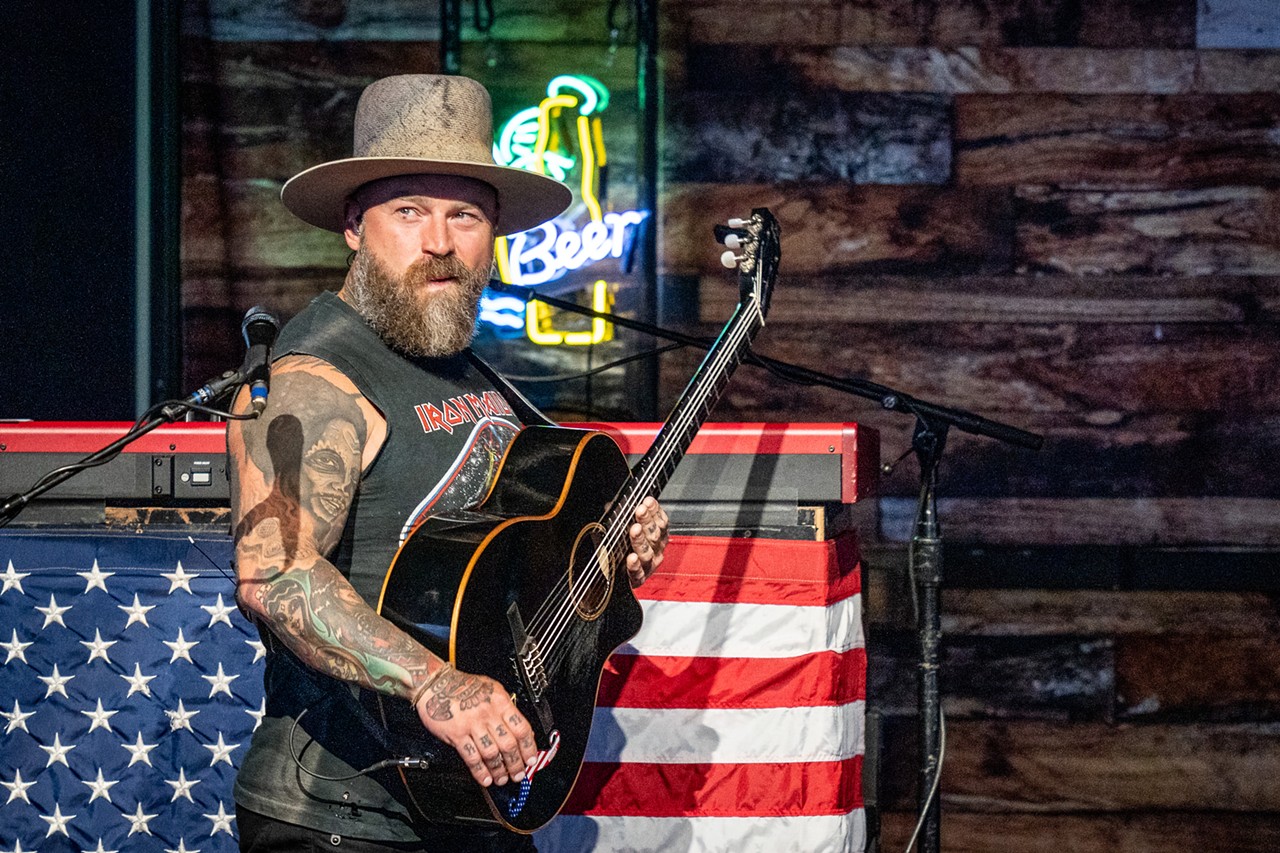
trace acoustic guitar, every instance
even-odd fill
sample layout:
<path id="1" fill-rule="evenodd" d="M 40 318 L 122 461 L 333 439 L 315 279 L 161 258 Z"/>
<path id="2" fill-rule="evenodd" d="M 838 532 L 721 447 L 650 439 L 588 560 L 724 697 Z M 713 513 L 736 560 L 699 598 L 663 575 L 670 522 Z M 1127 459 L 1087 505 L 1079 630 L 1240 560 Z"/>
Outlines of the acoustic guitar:
<path id="1" fill-rule="evenodd" d="M 412 708 L 401 699 L 378 697 L 383 723 L 408 756 L 421 757 L 424 769 L 400 769 L 411 800 L 428 820 L 498 824 L 529 834 L 555 817 L 571 792 L 586 750 L 600 678 L 608 655 L 639 632 L 643 614 L 628 582 L 624 559 L 631 549 L 627 532 L 639 503 L 661 492 L 764 321 L 780 258 L 778 224 L 767 209 L 756 209 L 750 218 L 715 227 L 719 239 L 729 247 L 721 260 L 738 270 L 740 302 L 643 457 L 630 469 L 618 445 L 603 432 L 540 426 L 525 427 L 509 445 L 489 496 L 472 511 L 423 520 L 410 534 L 395 556 L 384 583 L 378 611 L 461 671 L 489 676 L 507 687 L 532 726 L 541 752 L 523 782 L 480 787 L 453 749 L 426 732 Z"/>

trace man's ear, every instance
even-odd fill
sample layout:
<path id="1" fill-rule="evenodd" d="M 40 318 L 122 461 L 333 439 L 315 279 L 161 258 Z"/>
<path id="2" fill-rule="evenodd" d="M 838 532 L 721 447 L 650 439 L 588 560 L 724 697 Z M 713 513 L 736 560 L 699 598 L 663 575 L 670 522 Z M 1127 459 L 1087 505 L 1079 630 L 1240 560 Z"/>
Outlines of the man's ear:
<path id="1" fill-rule="evenodd" d="M 344 214 L 344 237 L 348 247 L 354 251 L 359 251 L 361 239 L 360 228 L 363 212 L 354 202 L 349 200 L 345 203 Z"/>

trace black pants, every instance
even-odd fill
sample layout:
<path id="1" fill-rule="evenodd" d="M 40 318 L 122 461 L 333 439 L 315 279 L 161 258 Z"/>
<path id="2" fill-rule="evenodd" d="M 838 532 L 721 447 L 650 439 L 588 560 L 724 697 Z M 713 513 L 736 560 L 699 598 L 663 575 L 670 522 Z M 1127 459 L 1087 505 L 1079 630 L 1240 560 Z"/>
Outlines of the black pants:
<path id="1" fill-rule="evenodd" d="M 444 825 L 435 826 L 420 842 L 383 842 L 335 835 L 275 820 L 237 805 L 236 820 L 239 831 L 239 846 L 242 853 L 353 853 L 384 853 L 389 850 L 401 853 L 529 853 L 537 853 L 532 837 L 497 829 Z"/>

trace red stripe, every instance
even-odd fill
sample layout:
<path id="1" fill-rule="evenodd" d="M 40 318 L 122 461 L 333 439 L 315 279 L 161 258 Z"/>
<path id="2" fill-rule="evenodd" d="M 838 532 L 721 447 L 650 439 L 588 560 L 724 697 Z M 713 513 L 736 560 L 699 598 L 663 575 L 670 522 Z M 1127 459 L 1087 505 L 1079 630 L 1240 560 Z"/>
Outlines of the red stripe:
<path id="1" fill-rule="evenodd" d="M 597 702 L 600 706 L 639 708 L 764 708 L 841 705 L 865 699 L 866 649 L 856 648 L 841 653 L 827 651 L 788 658 L 750 658 L 670 657 L 615 655 L 606 662 Z"/>
<path id="2" fill-rule="evenodd" d="M 804 605 L 825 606 L 860 592 L 859 546 L 856 534 L 848 533 L 829 541 L 803 541 L 718 537 L 672 536 L 663 563 L 644 585 L 636 590 L 637 598 L 651 600 Z"/>
<path id="3" fill-rule="evenodd" d="M 14 424 L 0 424 L 0 443 L 6 453 L 74 453 L 87 454 L 106 446 L 126 433 L 131 425 L 123 422 L 27 422 Z M 124 453 L 193 453 L 223 455 L 226 451 L 226 425 L 222 423 L 204 423 L 193 422 L 163 425 L 124 448 Z"/>
<path id="4" fill-rule="evenodd" d="M 841 761 L 756 764 L 695 764 L 585 763 L 565 809 L 566 813 L 605 816 L 674 817 L 765 817 L 844 814 L 863 806 L 861 785 L 862 755 Z"/>

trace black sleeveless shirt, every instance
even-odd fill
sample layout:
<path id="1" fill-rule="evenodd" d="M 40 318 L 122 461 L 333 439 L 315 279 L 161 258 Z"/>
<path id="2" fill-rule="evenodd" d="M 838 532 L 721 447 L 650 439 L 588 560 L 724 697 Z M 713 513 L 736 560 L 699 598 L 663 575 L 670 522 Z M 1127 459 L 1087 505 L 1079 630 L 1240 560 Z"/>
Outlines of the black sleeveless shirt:
<path id="1" fill-rule="evenodd" d="M 390 349 L 353 308 L 332 293 L 323 293 L 283 328 L 275 347 L 276 358 L 292 354 L 319 357 L 346 375 L 386 420 L 388 434 L 375 460 L 363 473 L 338 547 L 328 556 L 368 604 L 376 606 L 385 574 L 404 536 L 420 518 L 472 506 L 487 494 L 505 448 L 522 425 L 513 408 L 467 353 L 440 359 L 408 358 Z M 391 841 L 407 841 L 419 838 L 399 776 L 392 769 L 340 782 L 324 781 L 298 769 L 293 752 L 313 774 L 344 777 L 388 757 L 379 743 L 379 728 L 356 696 L 356 688 L 311 670 L 263 630 L 268 649 L 265 680 L 266 712 L 237 776 L 234 798 L 242 806 L 276 819 L 340 835 Z M 294 727 L 304 708 L 306 717 Z"/>

